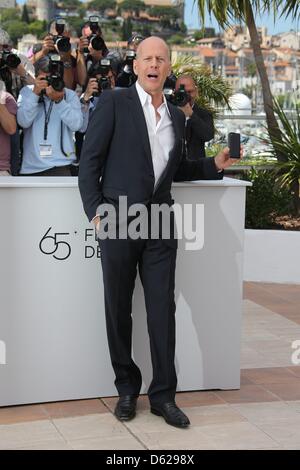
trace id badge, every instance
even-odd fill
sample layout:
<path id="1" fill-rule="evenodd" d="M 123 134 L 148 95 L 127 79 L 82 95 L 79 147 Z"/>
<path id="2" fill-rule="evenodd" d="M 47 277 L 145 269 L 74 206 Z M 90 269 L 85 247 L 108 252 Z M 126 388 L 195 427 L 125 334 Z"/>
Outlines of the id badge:
<path id="1" fill-rule="evenodd" d="M 44 158 L 51 157 L 52 157 L 52 145 L 50 144 L 41 144 L 39 145 L 40 157 Z"/>

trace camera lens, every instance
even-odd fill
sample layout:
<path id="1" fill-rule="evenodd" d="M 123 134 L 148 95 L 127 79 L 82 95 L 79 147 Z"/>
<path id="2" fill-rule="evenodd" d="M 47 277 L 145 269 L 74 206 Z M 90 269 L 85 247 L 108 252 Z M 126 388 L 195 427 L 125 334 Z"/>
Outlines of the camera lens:
<path id="1" fill-rule="evenodd" d="M 95 50 L 99 51 L 104 49 L 105 48 L 105 44 L 103 38 L 100 36 L 95 36 L 91 38 L 91 44 L 94 50 Z"/>
<path id="2" fill-rule="evenodd" d="M 111 89 L 111 83 L 109 78 L 107 77 L 102 77 L 100 80 L 100 82 L 102 90 L 109 89 Z"/>
<path id="3" fill-rule="evenodd" d="M 67 37 L 61 37 L 63 38 L 59 38 L 56 43 L 58 50 L 62 52 L 66 52 L 70 51 L 71 47 L 70 43 L 70 39 Z"/>
<path id="4" fill-rule="evenodd" d="M 16 54 L 10 53 L 6 56 L 6 63 L 8 67 L 14 69 L 18 67 L 18 66 L 21 62 L 20 58 L 16 55 Z"/>

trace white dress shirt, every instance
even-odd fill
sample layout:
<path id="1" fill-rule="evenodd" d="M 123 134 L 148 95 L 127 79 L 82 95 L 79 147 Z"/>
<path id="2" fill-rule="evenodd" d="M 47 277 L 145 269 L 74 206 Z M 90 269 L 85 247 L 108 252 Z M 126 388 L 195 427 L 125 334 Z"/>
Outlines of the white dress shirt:
<path id="1" fill-rule="evenodd" d="M 157 119 L 155 109 L 152 103 L 152 97 L 141 87 L 137 81 L 135 85 L 143 110 L 146 122 L 150 144 L 155 178 L 155 186 L 167 165 L 169 158 L 169 154 L 174 145 L 175 139 L 173 126 L 166 100 L 163 94 L 163 103 L 156 109 L 160 117 L 158 121 Z"/>

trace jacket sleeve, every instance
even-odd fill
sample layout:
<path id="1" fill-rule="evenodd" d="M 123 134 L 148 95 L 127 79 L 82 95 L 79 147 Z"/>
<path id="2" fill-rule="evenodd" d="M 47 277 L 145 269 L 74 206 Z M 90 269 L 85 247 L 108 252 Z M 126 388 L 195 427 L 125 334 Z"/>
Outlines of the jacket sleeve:
<path id="1" fill-rule="evenodd" d="M 199 107 L 195 107 L 195 109 L 189 121 L 189 124 L 193 132 L 193 136 L 202 141 L 206 142 L 214 138 L 214 129 L 213 118 L 211 113 Z"/>
<path id="2" fill-rule="evenodd" d="M 20 126 L 26 129 L 30 127 L 35 119 L 38 113 L 39 107 L 39 96 L 36 95 L 29 86 L 26 86 L 21 89 L 18 99 L 17 104 L 18 108 L 17 113 L 17 121 Z"/>
<path id="3" fill-rule="evenodd" d="M 213 157 L 203 158 L 196 160 L 189 160 L 183 157 L 174 177 L 175 182 L 185 181 L 204 180 L 218 180 L 223 179 L 224 171 L 218 172 L 215 162 Z"/>
<path id="4" fill-rule="evenodd" d="M 224 171 L 219 172 L 216 167 L 214 158 L 210 157 L 206 158 L 201 158 L 197 160 L 191 160 L 187 159 L 187 152 L 185 140 L 184 135 L 185 121 L 183 113 L 177 116 L 181 121 L 180 126 L 182 130 L 182 145 L 181 158 L 180 163 L 175 173 L 173 180 L 176 182 L 185 181 L 204 180 L 219 180 L 223 178 Z"/>
<path id="5" fill-rule="evenodd" d="M 79 130 L 82 126 L 83 122 L 83 117 L 81 109 L 81 104 L 78 97 L 75 92 L 67 94 L 67 100 L 65 99 L 59 103 L 55 103 L 56 109 L 58 112 L 62 121 L 70 130 L 74 132 Z"/>
<path id="6" fill-rule="evenodd" d="M 90 221 L 94 218 L 98 206 L 102 200 L 102 195 L 100 183 L 101 172 L 106 160 L 109 150 L 111 140 L 114 130 L 114 109 L 113 90 L 102 93 L 96 108 L 93 112 L 89 123 L 81 153 L 79 169 L 79 179 L 78 177 L 79 188 L 85 212 Z"/>

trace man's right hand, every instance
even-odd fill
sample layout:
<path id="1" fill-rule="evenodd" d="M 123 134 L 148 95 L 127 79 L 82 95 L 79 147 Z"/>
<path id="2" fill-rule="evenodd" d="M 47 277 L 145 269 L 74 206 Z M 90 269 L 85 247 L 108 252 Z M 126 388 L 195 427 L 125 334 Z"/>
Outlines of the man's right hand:
<path id="1" fill-rule="evenodd" d="M 84 49 L 87 49 L 89 45 L 89 41 L 86 36 L 81 36 L 80 39 L 79 43 L 79 47 L 78 48 L 81 53 L 84 53 Z"/>
<path id="2" fill-rule="evenodd" d="M 55 45 L 53 39 L 54 38 L 50 35 L 47 35 L 44 39 L 42 49 L 43 55 L 47 55 L 49 52 L 50 51 L 54 51 L 55 49 Z"/>
<path id="3" fill-rule="evenodd" d="M 90 78 L 86 90 L 83 97 L 85 101 L 88 101 L 93 95 L 93 93 L 98 93 L 99 89 L 98 88 L 98 83 L 96 78 Z"/>
<path id="4" fill-rule="evenodd" d="M 48 81 L 43 78 L 39 76 L 35 79 L 35 83 L 34 86 L 33 91 L 36 95 L 40 96 L 41 93 L 44 88 L 45 90 L 48 86 Z"/>

